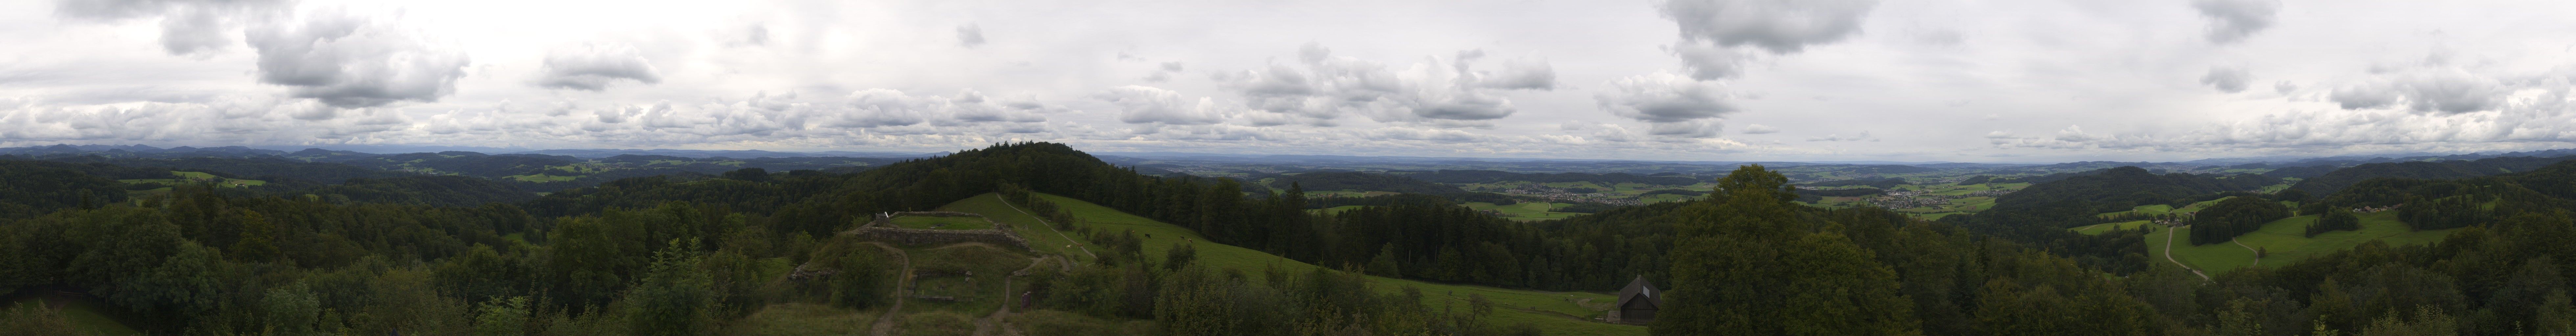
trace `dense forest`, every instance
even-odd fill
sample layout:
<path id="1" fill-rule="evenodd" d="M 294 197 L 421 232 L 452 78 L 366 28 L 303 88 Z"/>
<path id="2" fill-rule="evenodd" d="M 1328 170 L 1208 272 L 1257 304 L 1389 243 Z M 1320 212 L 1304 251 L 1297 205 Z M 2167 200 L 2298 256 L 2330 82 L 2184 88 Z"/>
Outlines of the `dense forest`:
<path id="1" fill-rule="evenodd" d="M 2300 181 L 2292 188 L 2318 194 L 2331 194 L 2356 183 L 2375 178 L 2448 179 L 2456 179 L 2519 172 L 2526 172 L 2565 160 L 2570 157 L 2559 156 L 2555 157 L 2502 157 L 2473 160 L 2390 162 L 2364 164 L 2335 170 Z"/>
<path id="2" fill-rule="evenodd" d="M 1797 205 L 1798 189 L 1777 171 L 1749 165 L 1720 178 L 1705 199 L 1616 208 L 1561 220 L 1515 223 L 1461 207 L 1445 196 L 1355 198 L 1357 209 L 1320 213 L 1299 183 L 1278 192 L 1246 193 L 1238 180 L 1140 174 L 1057 143 L 1017 143 L 893 163 L 861 172 L 736 170 L 622 179 L 528 199 L 493 196 L 494 186 L 440 178 L 352 178 L 328 185 L 279 190 L 189 184 L 131 199 L 99 163 L 0 160 L 15 211 L 0 221 L 0 287 L 87 292 L 135 315 L 152 334 L 717 335 L 764 305 L 790 303 L 862 308 L 887 304 L 884 255 L 838 234 L 875 212 L 929 209 L 992 191 L 1068 228 L 1083 224 L 1030 194 L 1058 194 L 1185 227 L 1214 241 L 1337 269 L 1306 272 L 1211 268 L 1192 262 L 1188 247 L 1145 256 L 1131 233 L 1084 233 L 1105 257 L 1049 279 L 1039 307 L 1101 319 L 1152 321 L 1155 335 L 1478 335 L 1535 332 L 1477 312 L 1508 308 L 1423 306 L 1422 292 L 1378 292 L 1361 274 L 1510 288 L 1609 291 L 1640 275 L 1670 291 L 1650 332 L 1660 335 L 1756 334 L 1837 335 L 2549 335 L 2576 332 L 2576 309 L 2563 268 L 2576 266 L 2576 163 L 2559 163 L 2522 172 L 2446 180 L 2377 178 L 2317 197 L 2236 193 L 2279 182 L 2266 176 L 2156 175 L 2131 166 L 2042 184 L 2003 197 L 1992 212 L 1928 222 L 1878 208 L 1826 209 Z M 2213 228 L 2269 221 L 2292 212 L 2281 201 L 2300 202 L 2300 214 L 2367 206 L 2394 206 L 2414 229 L 2460 228 L 2438 243 L 2400 247 L 2374 243 L 2285 265 L 2243 269 L 2206 279 L 2164 262 L 2145 262 L 2140 232 L 2049 235 L 2106 210 L 2227 198 L 2194 218 Z M 56 326 L 61 316 L 10 314 L 0 326 Z M 796 266 L 805 281 L 768 277 L 781 266 Z"/>

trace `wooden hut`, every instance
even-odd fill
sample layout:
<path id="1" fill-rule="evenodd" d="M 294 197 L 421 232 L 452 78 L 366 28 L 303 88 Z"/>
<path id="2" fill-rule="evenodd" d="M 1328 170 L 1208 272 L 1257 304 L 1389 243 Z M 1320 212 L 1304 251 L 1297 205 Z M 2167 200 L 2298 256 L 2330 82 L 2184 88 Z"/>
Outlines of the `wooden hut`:
<path id="1" fill-rule="evenodd" d="M 1652 321 L 1661 304 L 1660 296 L 1664 293 L 1652 285 L 1640 275 L 1635 278 L 1625 287 L 1618 294 L 1614 308 L 1609 313 L 1609 322 L 1618 323 L 1643 324 Z"/>

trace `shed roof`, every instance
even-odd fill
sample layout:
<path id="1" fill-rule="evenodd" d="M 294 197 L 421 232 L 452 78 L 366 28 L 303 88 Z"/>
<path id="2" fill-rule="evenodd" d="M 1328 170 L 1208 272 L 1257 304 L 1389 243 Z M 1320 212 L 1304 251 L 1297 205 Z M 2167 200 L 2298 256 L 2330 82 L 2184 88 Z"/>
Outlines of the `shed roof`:
<path id="1" fill-rule="evenodd" d="M 1660 297 L 1663 293 L 1652 285 L 1640 275 L 1636 277 L 1620 291 L 1616 304 L 1619 307 L 1626 307 L 1632 300 L 1643 299 L 1648 304 L 1655 307 L 1661 307 Z"/>

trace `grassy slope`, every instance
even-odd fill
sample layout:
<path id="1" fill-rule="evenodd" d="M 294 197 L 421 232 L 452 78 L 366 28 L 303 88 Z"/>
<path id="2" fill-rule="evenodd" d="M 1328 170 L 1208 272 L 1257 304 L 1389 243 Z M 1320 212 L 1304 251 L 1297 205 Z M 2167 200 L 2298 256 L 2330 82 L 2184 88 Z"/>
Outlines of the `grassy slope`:
<path id="1" fill-rule="evenodd" d="M 1052 228 L 1044 225 L 1032 216 L 1008 205 L 996 194 L 987 193 L 945 205 L 936 210 L 941 211 L 951 211 L 983 214 L 993 221 L 1010 225 L 1016 234 L 1028 240 L 1031 248 L 1035 253 L 1058 255 L 1070 258 L 1074 261 L 1086 263 L 1091 262 L 1094 258 L 1073 246 L 1079 237 L 1076 233 L 1066 232 L 1060 235 Z"/>
<path id="2" fill-rule="evenodd" d="M 1600 323 L 1557 315 L 1588 317 L 1599 313 L 1572 302 L 1578 299 L 1592 299 L 1600 303 L 1609 303 L 1611 295 L 1579 292 L 1550 292 L 1430 283 L 1410 280 L 1368 276 L 1377 289 L 1386 293 L 1394 293 L 1407 286 L 1419 288 L 1426 294 L 1426 304 L 1435 307 L 1451 304 L 1463 306 L 1469 293 L 1482 294 L 1494 302 L 1498 308 L 1495 317 L 1505 325 L 1525 322 L 1537 326 L 1548 335 L 1641 335 L 1646 333 L 1645 327 Z M 1244 248 L 1208 242 L 1205 238 L 1186 228 L 1159 222 L 1076 199 L 1040 194 L 1040 196 L 1063 207 L 1095 229 L 1113 232 L 1133 229 L 1141 236 L 1151 234 L 1143 244 L 1145 257 L 1159 258 L 1172 246 L 1185 240 L 1195 241 L 1199 262 L 1212 267 L 1244 269 L 1257 276 L 1260 270 L 1274 265 L 1289 271 L 1303 272 L 1316 266 Z M 1012 225 L 1035 245 L 1051 245 L 1058 248 L 1050 249 L 1046 246 L 1032 246 L 1043 252 L 1063 254 L 1061 239 L 1042 228 L 1035 228 L 1037 221 L 1008 208 L 1000 208 L 999 196 L 986 194 L 945 206 L 941 210 L 980 213 Z M 981 212 L 997 209 L 1002 212 Z"/>
<path id="3" fill-rule="evenodd" d="M 103 303 L 90 298 L 90 300 L 72 300 L 60 310 L 61 314 L 73 325 L 75 329 L 102 335 L 139 335 L 139 332 L 109 317 L 107 313 L 109 308 Z M 38 309 L 44 300 L 31 297 L 4 305 L 0 308 L 15 309 Z"/>
<path id="4" fill-rule="evenodd" d="M 2304 236 L 2304 228 L 2318 216 L 2297 216 L 2265 224 L 2262 229 L 2237 238 L 2237 244 L 2226 243 L 2191 246 L 2186 242 L 2178 241 L 2173 244 L 2173 257 L 2181 262 L 2203 270 L 2213 275 L 2244 267 L 2256 266 L 2255 252 L 2248 247 L 2265 249 L 2270 254 L 2259 262 L 2262 267 L 2284 265 L 2315 256 L 2347 249 L 2372 240 L 2381 240 L 2391 245 L 2423 244 L 2438 241 L 2456 229 L 2413 231 L 2397 220 L 2394 211 L 2362 214 L 2362 229 L 2357 231 L 2338 231 L 2322 234 L 2312 238 Z M 2160 231 L 2146 237 L 2152 260 L 2163 255 L 2165 234 Z M 2185 227 L 2174 233 L 2176 239 L 2189 236 L 2190 228 Z"/>
<path id="5" fill-rule="evenodd" d="M 961 230 L 986 229 L 991 227 L 991 223 L 980 218 L 966 217 L 905 216 L 892 219 L 889 224 L 896 227 L 918 229 L 938 229 Z"/>
<path id="6" fill-rule="evenodd" d="M 2076 232 L 2088 235 L 2096 235 L 2108 232 L 2114 229 L 2132 229 L 2142 225 L 2147 225 L 2149 221 L 2135 221 L 2099 224 L 2074 228 Z"/>

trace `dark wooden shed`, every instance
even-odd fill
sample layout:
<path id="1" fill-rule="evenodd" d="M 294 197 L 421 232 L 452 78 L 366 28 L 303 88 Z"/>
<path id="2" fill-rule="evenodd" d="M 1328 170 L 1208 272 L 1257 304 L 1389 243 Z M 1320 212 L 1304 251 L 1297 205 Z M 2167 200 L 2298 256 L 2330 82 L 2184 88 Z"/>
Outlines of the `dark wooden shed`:
<path id="1" fill-rule="evenodd" d="M 1635 278 L 1619 292 L 1614 309 L 1610 313 L 1610 322 L 1621 323 L 1642 324 L 1652 321 L 1661 304 L 1660 296 L 1664 293 L 1652 285 L 1640 275 Z"/>

